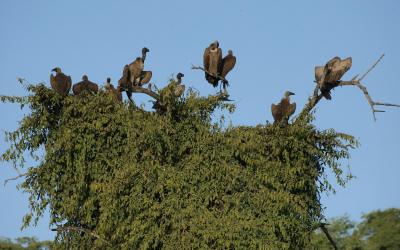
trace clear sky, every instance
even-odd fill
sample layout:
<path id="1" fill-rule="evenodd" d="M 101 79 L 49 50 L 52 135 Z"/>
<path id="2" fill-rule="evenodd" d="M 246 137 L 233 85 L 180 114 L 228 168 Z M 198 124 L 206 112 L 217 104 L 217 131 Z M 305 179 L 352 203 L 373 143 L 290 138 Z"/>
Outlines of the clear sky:
<path id="1" fill-rule="evenodd" d="M 386 55 L 383 60 L 364 81 L 372 97 L 378 101 L 400 103 L 399 59 L 400 55 L 400 2 L 395 0 L 389 1 L 241 1 L 237 0 L 225 1 L 84 1 L 76 0 L 62 1 L 38 0 L 34 1 L 0 0 L 0 95 L 26 95 L 25 91 L 17 82 L 16 77 L 23 77 L 32 83 L 45 82 L 49 85 L 49 75 L 52 68 L 59 66 L 77 83 L 85 73 L 91 80 L 102 84 L 109 75 L 115 83 L 119 79 L 124 65 L 136 59 L 144 45 L 150 49 L 146 62 L 145 68 L 153 71 L 153 82 L 162 87 L 172 75 L 181 72 L 185 74 L 184 83 L 197 89 L 204 95 L 216 92 L 204 79 L 204 73 L 190 69 L 191 64 L 201 65 L 204 48 L 217 39 L 225 53 L 231 48 L 237 57 L 236 68 L 229 74 L 231 99 L 236 100 L 237 111 L 229 117 L 234 124 L 256 125 L 272 119 L 269 105 L 279 101 L 286 89 L 296 93 L 293 99 L 301 109 L 314 88 L 314 66 L 324 64 L 334 56 L 353 57 L 353 68 L 343 77 L 348 80 L 356 74 L 364 72 L 382 53 Z M 347 213 L 357 221 L 363 213 L 373 210 L 400 206 L 400 146 L 400 109 L 391 108 L 385 113 L 379 113 L 377 122 L 373 121 L 370 108 L 361 92 L 352 86 L 334 90 L 332 102 L 324 100 L 318 105 L 315 124 L 321 129 L 330 128 L 356 136 L 361 141 L 361 147 L 352 151 L 352 158 L 343 164 L 350 164 L 352 173 L 357 176 L 345 189 L 338 188 L 336 195 L 322 196 L 328 218 Z M 0 235 L 13 238 L 24 235 L 34 235 L 42 239 L 50 239 L 55 235 L 48 229 L 48 214 L 43 218 L 38 227 L 20 231 L 22 217 L 28 210 L 27 197 L 15 188 L 16 181 L 3 187 L 3 180 L 17 175 L 8 163 L 0 163 Z M 24 113 L 16 105 L 0 104 L 0 131 L 15 129 Z M 149 97 L 134 95 L 135 100 L 139 103 L 148 103 Z M 2 132 L 0 138 L 0 151 L 4 151 L 7 146 Z"/>

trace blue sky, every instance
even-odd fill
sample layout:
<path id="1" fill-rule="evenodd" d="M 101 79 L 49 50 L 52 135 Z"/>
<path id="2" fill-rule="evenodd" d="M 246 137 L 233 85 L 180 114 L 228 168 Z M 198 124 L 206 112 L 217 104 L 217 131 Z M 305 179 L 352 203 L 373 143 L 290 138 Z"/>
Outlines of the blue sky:
<path id="1" fill-rule="evenodd" d="M 86 73 L 92 81 L 103 83 L 109 75 L 115 83 L 119 79 L 124 65 L 134 60 L 144 45 L 150 49 L 145 68 L 153 71 L 153 82 L 162 87 L 172 75 L 181 72 L 185 74 L 184 83 L 197 89 L 204 95 L 216 92 L 204 79 L 202 72 L 190 70 L 191 64 L 201 65 L 204 48 L 212 41 L 218 39 L 224 52 L 231 48 L 237 57 L 236 68 L 229 74 L 231 98 L 236 101 L 237 111 L 228 118 L 236 125 L 240 124 L 253 125 L 272 120 L 270 105 L 279 101 L 285 89 L 296 93 L 293 99 L 301 108 L 314 88 L 314 66 L 323 64 L 334 56 L 353 57 L 353 68 L 343 77 L 348 80 L 356 74 L 364 72 L 382 53 L 386 55 L 383 60 L 364 81 L 372 97 L 378 101 L 400 103 L 400 86 L 398 77 L 400 52 L 400 1 L 394 1 L 237 1 L 60 1 L 31 1 L 1 0 L 0 8 L 0 95 L 26 95 L 25 91 L 16 81 L 16 77 L 22 77 L 33 83 L 45 81 L 48 85 L 50 70 L 58 65 L 77 82 Z M 361 147 L 352 151 L 352 158 L 343 162 L 350 165 L 352 173 L 357 176 L 345 189 L 338 188 L 336 195 L 322 196 L 328 218 L 348 213 L 355 221 L 364 213 L 373 210 L 400 206 L 400 166 L 399 162 L 400 148 L 400 109 L 391 108 L 385 113 L 379 113 L 377 122 L 373 121 L 369 106 L 361 92 L 352 86 L 334 90 L 332 101 L 323 101 L 318 105 L 315 124 L 321 129 L 330 128 L 356 136 L 361 141 Z M 28 210 L 27 196 L 15 189 L 16 181 L 5 186 L 0 185 L 0 235 L 13 238 L 24 235 L 34 235 L 42 239 L 51 239 L 54 235 L 48 228 L 48 216 L 44 217 L 37 227 L 20 232 L 21 218 Z M 0 104 L 0 152 L 7 148 L 2 131 L 15 129 L 24 113 L 16 105 Z M 0 163 L 0 181 L 17 175 L 8 163 Z M 148 103 L 149 97 L 134 95 L 136 102 Z"/>

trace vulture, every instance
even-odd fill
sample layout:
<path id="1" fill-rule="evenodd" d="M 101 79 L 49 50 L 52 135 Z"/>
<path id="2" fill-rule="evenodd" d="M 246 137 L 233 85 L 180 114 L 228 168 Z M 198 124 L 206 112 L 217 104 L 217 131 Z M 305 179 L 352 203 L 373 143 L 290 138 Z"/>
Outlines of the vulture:
<path id="1" fill-rule="evenodd" d="M 221 73 L 222 59 L 222 51 L 220 47 L 219 49 L 219 45 L 218 41 L 215 41 L 212 43 L 205 49 L 203 57 L 203 63 L 204 69 L 210 73 L 205 72 L 205 77 L 207 81 L 215 87 L 219 86 L 218 85 L 218 80 L 215 76 Z"/>
<path id="2" fill-rule="evenodd" d="M 67 96 L 71 88 L 72 82 L 71 77 L 64 74 L 59 67 L 57 67 L 51 70 L 54 72 L 56 72 L 56 75 L 54 77 L 52 73 L 50 76 L 50 82 L 52 89 L 56 91 L 59 94 L 63 96 Z"/>
<path id="3" fill-rule="evenodd" d="M 122 102 L 122 90 L 120 86 L 118 86 L 116 90 L 112 83 L 111 85 L 111 79 L 109 78 L 107 78 L 107 81 L 105 85 L 105 88 L 109 94 L 111 94 L 115 100 Z"/>
<path id="4" fill-rule="evenodd" d="M 349 57 L 343 60 L 339 57 L 335 57 L 327 62 L 325 66 L 319 66 L 315 67 L 315 80 L 317 83 L 322 95 L 329 100 L 331 99 L 330 91 L 334 88 L 339 84 L 341 79 L 346 72 L 351 68 L 352 64 L 352 59 L 353 58 Z"/>
<path id="5" fill-rule="evenodd" d="M 286 125 L 288 124 L 289 117 L 294 114 L 294 113 L 296 109 L 296 103 L 290 103 L 290 95 L 296 95 L 290 91 L 286 91 L 283 98 L 281 99 L 280 103 L 271 105 L 271 110 L 274 120 L 274 124 L 278 124 L 282 122 Z"/>
<path id="6" fill-rule="evenodd" d="M 118 84 L 118 88 L 122 90 L 120 91 L 125 91 L 127 96 L 130 101 L 132 101 L 131 97 L 132 95 L 132 86 L 130 83 L 130 74 L 129 65 L 125 65 L 123 70 L 123 74 L 121 78 L 119 79 Z"/>
<path id="7" fill-rule="evenodd" d="M 88 80 L 88 76 L 87 75 L 83 75 L 82 77 L 82 81 L 77 83 L 73 85 L 73 91 L 74 95 L 78 95 L 85 91 L 87 91 L 97 93 L 98 91 L 98 85 Z"/>
<path id="8" fill-rule="evenodd" d="M 149 52 L 149 49 L 145 47 L 142 50 L 142 57 L 137 57 L 133 62 L 128 65 L 129 71 L 129 82 L 134 85 L 139 85 L 142 76 L 142 72 L 144 68 L 144 64 L 146 57 L 146 53 Z"/>
<path id="9" fill-rule="evenodd" d="M 174 94 L 176 97 L 180 97 L 184 92 L 185 90 L 185 86 L 186 85 L 182 84 L 182 77 L 184 77 L 184 74 L 182 73 L 178 73 L 177 76 L 177 83 L 180 85 L 177 85 L 175 89 Z"/>

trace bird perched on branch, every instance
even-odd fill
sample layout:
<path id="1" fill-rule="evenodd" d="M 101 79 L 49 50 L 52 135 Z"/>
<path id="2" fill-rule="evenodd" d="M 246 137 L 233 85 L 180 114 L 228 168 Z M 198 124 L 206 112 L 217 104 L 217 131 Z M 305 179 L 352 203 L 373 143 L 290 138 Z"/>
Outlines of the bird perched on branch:
<path id="1" fill-rule="evenodd" d="M 85 91 L 96 93 L 98 92 L 98 85 L 88 80 L 88 76 L 87 75 L 83 75 L 82 77 L 82 81 L 77 83 L 73 85 L 73 91 L 74 95 L 78 95 Z"/>
<path id="2" fill-rule="evenodd" d="M 105 86 L 105 88 L 109 94 L 111 94 L 115 100 L 122 102 L 122 90 L 120 86 L 119 85 L 116 89 L 111 83 L 111 79 L 109 78 L 108 77 Z"/>
<path id="3" fill-rule="evenodd" d="M 174 92 L 175 96 L 179 97 L 180 96 L 184 93 L 185 89 L 185 85 L 183 84 L 182 83 L 182 77 L 184 77 L 184 74 L 182 73 L 178 73 L 177 76 L 177 81 L 178 85 L 176 87 Z"/>
<path id="4" fill-rule="evenodd" d="M 337 87 L 341 79 L 346 72 L 351 68 L 352 64 L 352 59 L 353 58 L 349 57 L 343 60 L 339 57 L 335 57 L 327 62 L 325 66 L 319 66 L 315 67 L 315 80 L 322 94 L 326 99 L 330 100 L 331 98 L 330 92 L 333 88 Z"/>
<path id="5" fill-rule="evenodd" d="M 129 82 L 134 86 L 140 86 L 141 80 L 142 76 L 143 78 L 142 72 L 144 68 L 144 64 L 146 57 L 146 55 L 149 51 L 149 49 L 145 47 L 143 48 L 142 49 L 142 57 L 137 57 L 132 63 L 128 65 L 129 71 Z"/>
<path id="6" fill-rule="evenodd" d="M 222 59 L 222 51 L 220 47 L 219 49 L 219 41 L 215 41 L 209 45 L 205 50 L 203 56 L 203 65 L 206 72 L 205 73 L 205 77 L 207 81 L 215 87 L 217 87 L 219 79 L 215 77 L 221 73 Z"/>
<path id="7" fill-rule="evenodd" d="M 236 63 L 236 58 L 233 54 L 232 50 L 228 50 L 228 54 L 222 59 L 222 50 L 219 46 L 218 41 L 214 41 L 205 49 L 203 57 L 203 64 L 205 73 L 205 77 L 207 81 L 215 87 L 217 87 L 219 81 L 222 81 L 225 94 L 227 93 L 226 86 L 228 85 L 228 81 L 226 79 L 227 74 L 233 69 Z"/>
<path id="8" fill-rule="evenodd" d="M 296 95 L 292 92 L 288 91 L 286 91 L 283 98 L 281 99 L 280 103 L 271 105 L 271 110 L 274 120 L 274 124 L 278 124 L 281 123 L 285 125 L 287 125 L 290 116 L 293 115 L 296 109 L 296 102 L 290 103 L 290 96 L 292 95 Z"/>
<path id="9" fill-rule="evenodd" d="M 59 67 L 55 67 L 52 71 L 57 73 L 56 74 L 54 77 L 52 73 L 50 76 L 50 82 L 52 89 L 56 91 L 59 94 L 63 96 L 67 96 L 71 88 L 72 82 L 71 77 L 64 74 Z"/>

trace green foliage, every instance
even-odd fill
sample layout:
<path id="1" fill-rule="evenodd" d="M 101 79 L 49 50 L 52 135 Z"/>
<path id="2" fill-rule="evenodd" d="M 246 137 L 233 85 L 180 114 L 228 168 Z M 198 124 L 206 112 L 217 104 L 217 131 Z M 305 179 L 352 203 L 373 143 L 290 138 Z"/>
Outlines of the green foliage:
<path id="1" fill-rule="evenodd" d="M 369 250 L 378 249 L 395 250 L 400 249 L 400 209 L 392 208 L 381 211 L 373 211 L 363 216 L 363 220 L 357 224 L 353 222 L 346 216 L 332 219 L 327 227 L 332 237 L 340 249 L 356 249 Z M 310 248 L 315 249 L 332 249 L 331 245 L 324 234 L 318 230 L 313 234 Z"/>
<path id="2" fill-rule="evenodd" d="M 315 225 L 323 216 L 319 198 L 321 193 L 332 189 L 326 178 L 326 168 L 330 168 L 335 174 L 339 184 L 344 185 L 347 179 L 339 165 L 340 160 L 349 157 L 348 149 L 358 145 L 352 136 L 337 133 L 333 130 L 319 131 L 310 123 L 311 117 L 284 128 L 268 124 L 254 127 L 233 127 L 225 128 L 212 122 L 212 115 L 217 108 L 233 112 L 234 106 L 223 101 L 217 96 L 201 97 L 190 89 L 186 95 L 178 98 L 172 94 L 173 83 L 160 92 L 159 112 L 150 112 L 138 107 L 114 101 L 107 93 L 101 92 L 95 95 L 71 96 L 63 98 L 43 85 L 27 86 L 32 95 L 24 99 L 31 112 L 22 120 L 18 129 L 6 135 L 11 145 L 1 158 L 23 168 L 26 151 L 38 159 L 38 165 L 29 168 L 21 188 L 30 195 L 31 213 L 25 217 L 24 226 L 30 225 L 32 217 L 36 221 L 49 207 L 52 226 L 75 227 L 83 230 L 59 230 L 56 239 L 56 249 L 97 249 L 214 248 L 253 249 L 263 247 L 277 249 L 301 249 L 307 245 Z M 8 96 L 5 101 L 22 101 Z"/>
<path id="3" fill-rule="evenodd" d="M 36 238 L 32 237 L 23 237 L 15 239 L 14 241 L 7 238 L 4 238 L 0 237 L 0 249 L 3 250 L 43 250 L 50 249 L 51 242 L 47 241 L 38 241 Z"/>

